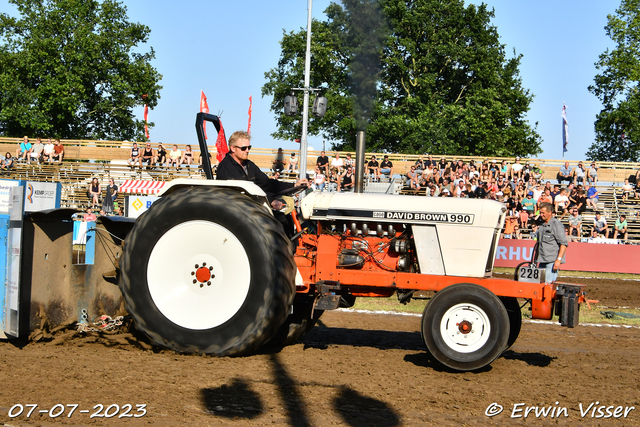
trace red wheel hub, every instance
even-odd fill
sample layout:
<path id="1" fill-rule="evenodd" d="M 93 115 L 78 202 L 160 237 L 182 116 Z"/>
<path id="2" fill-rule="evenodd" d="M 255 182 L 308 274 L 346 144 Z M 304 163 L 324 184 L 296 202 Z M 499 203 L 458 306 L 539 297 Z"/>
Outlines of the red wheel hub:
<path id="1" fill-rule="evenodd" d="M 465 320 L 457 324 L 459 331 L 463 334 L 467 334 L 471 332 L 472 328 L 472 324 L 468 321 Z"/>
<path id="2" fill-rule="evenodd" d="M 210 280 L 211 276 L 211 274 L 209 268 L 205 267 L 201 267 L 196 270 L 195 278 L 200 282 L 206 282 Z"/>

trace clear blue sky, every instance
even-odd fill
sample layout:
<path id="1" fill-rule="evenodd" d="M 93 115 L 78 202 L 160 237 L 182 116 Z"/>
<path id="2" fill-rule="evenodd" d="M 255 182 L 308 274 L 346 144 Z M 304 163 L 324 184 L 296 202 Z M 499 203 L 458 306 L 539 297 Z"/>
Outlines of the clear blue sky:
<path id="1" fill-rule="evenodd" d="M 154 65 L 163 76 L 161 98 L 157 107 L 150 111 L 149 118 L 156 126 L 150 132 L 152 142 L 179 143 L 197 143 L 194 127 L 201 89 L 206 93 L 211 114 L 220 114 L 227 134 L 239 129 L 246 130 L 248 116 L 249 96 L 253 95 L 252 135 L 254 146 L 272 148 L 297 149 L 299 145 L 292 141 L 274 140 L 270 135 L 275 129 L 274 115 L 269 109 L 271 98 L 261 98 L 260 89 L 265 82 L 264 73 L 277 65 L 280 51 L 279 43 L 283 32 L 306 28 L 307 0 L 283 0 L 276 2 L 261 2 L 241 0 L 233 2 L 218 2 L 195 0 L 180 3 L 164 0 L 149 2 L 125 0 L 130 20 L 148 25 L 152 29 L 149 44 L 157 52 Z M 538 122 L 538 131 L 543 140 L 541 158 L 562 158 L 560 110 L 563 102 L 567 103 L 570 135 L 569 150 L 565 157 L 571 160 L 581 160 L 594 139 L 593 124 L 602 104 L 587 90 L 596 72 L 594 65 L 601 53 L 612 44 L 604 32 L 607 14 L 612 14 L 619 5 L 617 0 L 516 1 L 512 0 L 486 0 L 487 5 L 495 9 L 494 23 L 510 56 L 514 49 L 524 55 L 520 69 L 523 85 L 535 95 L 528 117 L 530 123 Z M 313 17 L 324 20 L 323 12 L 330 0 L 314 0 Z M 4 0 L 0 0 L 0 11 L 15 14 L 15 9 Z M 321 149 L 322 139 L 310 136 L 309 143 L 316 149 Z"/>

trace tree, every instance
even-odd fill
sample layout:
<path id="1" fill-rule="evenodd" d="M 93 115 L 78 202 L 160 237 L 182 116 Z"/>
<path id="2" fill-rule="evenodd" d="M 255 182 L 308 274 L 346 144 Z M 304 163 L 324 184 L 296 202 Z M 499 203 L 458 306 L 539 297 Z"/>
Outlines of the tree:
<path id="1" fill-rule="evenodd" d="M 490 23 L 493 14 L 485 5 L 465 7 L 463 0 L 380 0 L 378 4 L 385 22 L 376 36 L 383 37 L 379 52 L 380 71 L 370 115 L 365 122 L 368 149 L 377 151 L 471 155 L 534 155 L 540 152 L 540 137 L 524 118 L 533 97 L 522 85 L 518 70 L 521 55 L 507 59 L 496 30 Z M 344 8 L 332 3 L 326 11 L 327 22 L 314 22 L 312 42 L 312 85 L 325 87 L 329 105 L 326 119 L 315 119 L 308 131 L 335 140 L 338 148 L 353 148 L 359 115 L 352 111 L 356 101 L 353 81 L 359 78 L 358 68 L 354 66 L 363 38 L 353 33 L 362 14 L 353 12 L 372 0 L 348 0 Z M 263 88 L 263 95 L 274 95 L 272 107 L 280 126 L 274 137 L 293 138 L 298 130 L 295 126 L 282 126 L 288 122 L 282 116 L 282 94 L 301 81 L 304 62 L 304 31 L 285 34 L 282 43 L 282 55 L 277 67 L 264 74 L 268 81 Z"/>
<path id="2" fill-rule="evenodd" d="M 596 118 L 595 125 L 596 140 L 587 151 L 587 158 L 591 160 L 610 161 L 640 161 L 640 95 L 639 91 L 640 77 L 640 0 L 623 0 L 615 15 L 608 15 L 608 23 L 605 27 L 606 34 L 615 42 L 616 46 L 613 50 L 606 49 L 594 66 L 601 72 L 594 77 L 595 84 L 588 89 L 602 101 L 603 108 Z"/>
<path id="3" fill-rule="evenodd" d="M 13 136 L 38 134 L 66 138 L 137 140 L 144 138 L 144 122 L 135 118 L 132 108 L 146 104 L 151 108 L 157 105 L 161 88 L 158 84 L 162 76 L 149 64 L 155 56 L 153 49 L 146 53 L 139 52 L 139 45 L 147 41 L 151 29 L 144 25 L 128 22 L 126 8 L 116 0 L 8 0 L 17 6 L 21 18 L 10 17 L 6 14 L 0 14 L 0 135 Z"/>

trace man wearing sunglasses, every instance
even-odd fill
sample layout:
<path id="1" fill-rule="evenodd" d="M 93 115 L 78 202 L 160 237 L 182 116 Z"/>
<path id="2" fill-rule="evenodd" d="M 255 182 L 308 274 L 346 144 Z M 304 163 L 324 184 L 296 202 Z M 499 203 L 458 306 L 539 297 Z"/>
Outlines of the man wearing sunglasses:
<path id="1" fill-rule="evenodd" d="M 228 141 L 229 151 L 223 160 L 219 163 L 216 174 L 216 179 L 223 180 L 241 180 L 252 181 L 265 192 L 269 201 L 274 209 L 279 210 L 283 208 L 283 203 L 275 198 L 275 194 L 292 187 L 297 186 L 307 185 L 307 179 L 300 179 L 294 184 L 271 179 L 254 163 L 248 159 L 249 153 L 251 148 L 250 141 L 251 136 L 247 132 L 241 131 L 236 131 L 230 137 Z"/>

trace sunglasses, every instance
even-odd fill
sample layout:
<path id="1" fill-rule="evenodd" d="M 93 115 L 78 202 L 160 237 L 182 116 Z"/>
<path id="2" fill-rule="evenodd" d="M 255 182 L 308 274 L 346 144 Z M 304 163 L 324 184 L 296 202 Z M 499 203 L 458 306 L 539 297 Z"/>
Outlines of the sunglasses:
<path id="1" fill-rule="evenodd" d="M 250 145 L 246 146 L 236 146 L 236 148 L 241 150 L 242 151 L 250 150 L 253 147 Z"/>

